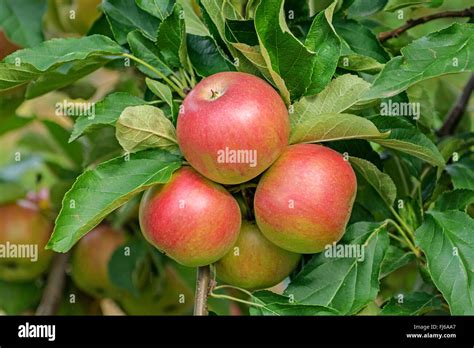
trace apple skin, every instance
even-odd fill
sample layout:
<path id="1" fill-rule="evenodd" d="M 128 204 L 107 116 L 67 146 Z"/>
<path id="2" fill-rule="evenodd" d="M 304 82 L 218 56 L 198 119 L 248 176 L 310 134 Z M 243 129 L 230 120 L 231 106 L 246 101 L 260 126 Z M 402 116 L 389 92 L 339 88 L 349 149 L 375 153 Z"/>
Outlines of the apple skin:
<path id="1" fill-rule="evenodd" d="M 139 219 L 142 232 L 147 240 L 158 249 L 182 265 L 192 267 L 208 265 L 223 257 L 234 244 L 238 236 L 241 223 L 241 214 L 237 201 L 221 186 L 205 178 L 190 167 L 183 167 L 174 173 L 170 181 L 163 185 L 158 185 L 148 190 L 144 195 L 140 204 Z"/>
<path id="2" fill-rule="evenodd" d="M 208 77 L 199 82 L 184 99 L 177 123 L 177 137 L 180 148 L 186 159 L 199 173 L 216 182 L 224 184 L 237 184 L 248 181 L 262 173 L 275 161 L 288 144 L 290 126 L 287 109 L 279 94 L 264 80 L 249 74 L 237 72 L 221 72 Z M 225 152 L 226 148 L 230 150 L 248 150 L 247 154 L 256 154 L 256 163 L 250 163 L 247 159 L 246 163 L 231 163 L 228 159 L 222 164 L 219 157 L 220 150 Z"/>
<path id="3" fill-rule="evenodd" d="M 92 296 L 98 298 L 106 297 L 117 298 L 120 292 L 111 282 L 108 275 L 108 264 L 114 252 L 121 246 L 125 244 L 126 240 L 125 234 L 121 231 L 117 231 L 105 223 L 96 227 L 83 237 L 80 240 L 74 250 L 72 258 L 72 276 L 73 280 L 79 289 Z"/>
<path id="4" fill-rule="evenodd" d="M 250 290 L 262 289 L 271 287 L 279 283 L 287 277 L 296 267 L 302 255 L 282 249 L 266 239 L 255 224 L 250 222 L 244 221 L 237 241 L 233 248 L 221 259 L 215 264 L 217 277 L 225 283 Z"/>
<path id="5" fill-rule="evenodd" d="M 16 204 L 8 204 L 0 206 L 0 244 L 7 246 L 7 242 L 11 245 L 37 245 L 38 258 L 34 262 L 29 258 L 0 258 L 0 280 L 13 282 L 34 280 L 44 273 L 48 268 L 54 252 L 44 249 L 50 237 L 53 230 L 53 224 L 37 210 L 30 207 L 26 207 Z"/>
<path id="6" fill-rule="evenodd" d="M 21 47 L 10 41 L 5 35 L 3 31 L 0 31 L 0 60 L 3 60 L 5 57 L 21 48 Z"/>
<path id="7" fill-rule="evenodd" d="M 257 187 L 254 202 L 256 221 L 263 234 L 271 241 L 282 248 L 287 250 L 304 254 L 321 252 L 326 245 L 339 241 L 343 234 L 350 216 L 357 189 L 356 176 L 350 164 L 337 152 L 327 147 L 311 144 L 296 144 L 288 147 L 276 162 L 262 177 Z"/>

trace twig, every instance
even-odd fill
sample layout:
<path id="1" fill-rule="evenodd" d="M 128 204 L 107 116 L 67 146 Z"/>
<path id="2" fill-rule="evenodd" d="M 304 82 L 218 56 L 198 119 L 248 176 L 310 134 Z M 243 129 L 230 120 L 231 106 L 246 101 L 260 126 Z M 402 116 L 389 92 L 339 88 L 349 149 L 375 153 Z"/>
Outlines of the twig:
<path id="1" fill-rule="evenodd" d="M 210 266 L 203 266 L 198 268 L 197 272 L 196 287 L 194 307 L 194 316 L 208 316 L 207 303 L 208 295 L 209 291 L 210 279 Z"/>
<path id="2" fill-rule="evenodd" d="M 442 127 L 438 130 L 437 134 L 440 136 L 445 136 L 453 134 L 461 119 L 465 111 L 470 98 L 472 92 L 474 88 L 474 74 L 472 74 L 469 80 L 463 89 L 462 93 L 449 113 Z"/>
<path id="3" fill-rule="evenodd" d="M 474 16 L 474 6 L 466 9 L 455 11 L 447 11 L 436 13 L 429 15 L 413 19 L 408 20 L 405 24 L 400 27 L 390 31 L 383 32 L 379 34 L 379 39 L 381 43 L 391 38 L 397 37 L 404 32 L 415 26 L 425 23 L 432 20 L 443 18 L 465 17 L 469 17 Z"/>
<path id="4" fill-rule="evenodd" d="M 50 271 L 40 304 L 37 309 L 36 314 L 37 316 L 46 315 L 54 315 L 58 310 L 65 284 L 66 273 L 65 272 L 69 257 L 68 253 L 63 254 L 56 254 Z"/>

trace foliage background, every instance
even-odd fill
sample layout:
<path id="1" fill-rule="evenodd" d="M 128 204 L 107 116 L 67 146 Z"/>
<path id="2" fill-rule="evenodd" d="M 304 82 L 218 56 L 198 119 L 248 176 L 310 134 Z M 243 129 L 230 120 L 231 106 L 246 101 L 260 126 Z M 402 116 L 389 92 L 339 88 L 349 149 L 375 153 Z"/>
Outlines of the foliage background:
<path id="1" fill-rule="evenodd" d="M 140 314 L 191 314 L 195 270 L 179 266 L 152 249 L 139 235 L 136 214 L 140 192 L 150 185 L 166 181 L 182 163 L 177 147 L 165 141 L 163 135 L 172 136 L 185 90 L 201 78 L 220 71 L 243 71 L 258 75 L 273 84 L 289 107 L 292 126 L 290 143 L 320 142 L 348 155 L 358 177 L 358 195 L 343 243 L 366 245 L 366 261 L 359 263 L 354 259 L 326 259 L 323 254 L 307 256 L 286 287 L 248 294 L 226 289 L 210 298 L 211 313 L 265 315 L 374 314 L 407 315 L 434 314 L 474 314 L 474 229 L 472 205 L 474 201 L 473 106 L 469 102 L 456 129 L 440 136 L 439 131 L 472 75 L 474 50 L 472 18 L 445 18 L 421 24 L 396 37 L 380 43 L 376 35 L 403 25 L 407 20 L 439 12 L 469 8 L 469 1 L 421 0 L 285 1 L 284 18 L 279 18 L 281 0 L 247 1 L 202 0 L 199 8 L 188 1 L 144 1 L 104 0 L 96 10 L 97 1 L 4 0 L 0 4 L 0 27 L 11 41 L 24 48 L 0 62 L 0 185 L 2 204 L 24 196 L 26 192 L 47 188 L 51 197 L 47 209 L 58 220 L 49 246 L 60 253 L 70 250 L 73 244 L 103 219 L 127 230 L 134 258 L 125 258 L 117 251 L 109 266 L 109 275 L 116 287 L 136 297 Z M 37 308 L 46 279 L 28 283 L 0 283 L 0 305 L 6 313 L 20 313 Z M 72 305 L 65 296 L 59 314 L 94 314 L 127 311 L 121 304 L 94 299 L 80 292 L 68 276 L 64 294 L 77 294 L 80 301 Z M 95 118 L 58 116 L 56 106 L 64 101 L 95 103 Z M 388 103 L 419 102 L 421 112 L 419 120 L 406 115 L 395 117 L 381 116 L 381 105 Z M 130 106 L 139 106 L 144 119 L 135 121 L 155 125 L 143 134 L 134 133 Z M 74 198 L 77 205 L 90 207 L 76 224 L 70 219 L 67 202 Z M 220 298 L 222 294 L 254 303 L 250 306 Z M 186 294 L 186 304 L 177 304 L 177 294 Z M 115 179 L 97 182 L 94 177 L 110 177 Z M 21 162 L 13 159 L 18 152 L 22 154 Z"/>

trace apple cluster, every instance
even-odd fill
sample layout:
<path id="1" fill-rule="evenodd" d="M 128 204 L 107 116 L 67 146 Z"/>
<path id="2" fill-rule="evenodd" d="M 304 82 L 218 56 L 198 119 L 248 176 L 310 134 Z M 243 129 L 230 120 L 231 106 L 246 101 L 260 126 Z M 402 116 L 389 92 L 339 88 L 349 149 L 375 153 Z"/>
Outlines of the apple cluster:
<path id="1" fill-rule="evenodd" d="M 173 175 L 168 183 L 152 187 L 144 195 L 140 205 L 139 220 L 144 237 L 158 249 L 179 263 L 190 267 L 203 266 L 215 263 L 217 277 L 226 283 L 249 289 L 259 289 L 273 286 L 288 276 L 296 267 L 302 254 L 319 253 L 327 245 L 340 240 L 345 230 L 356 194 L 357 183 L 353 169 L 341 154 L 327 147 L 311 144 L 289 145 L 290 122 L 286 105 L 271 85 L 256 76 L 237 72 L 221 72 L 203 79 L 184 99 L 177 124 L 178 143 L 187 163 Z"/>

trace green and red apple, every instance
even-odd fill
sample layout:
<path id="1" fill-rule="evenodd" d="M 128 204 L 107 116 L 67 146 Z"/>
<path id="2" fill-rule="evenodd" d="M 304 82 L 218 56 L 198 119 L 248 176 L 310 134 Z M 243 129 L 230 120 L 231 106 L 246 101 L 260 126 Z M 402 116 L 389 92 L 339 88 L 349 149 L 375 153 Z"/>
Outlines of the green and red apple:
<path id="1" fill-rule="evenodd" d="M 207 178 L 222 184 L 239 184 L 256 177 L 268 168 L 278 157 L 288 144 L 290 126 L 287 109 L 279 94 L 265 81 L 253 75 L 237 72 L 221 72 L 208 77 L 199 82 L 184 99 L 177 123 L 177 136 L 180 149 L 192 167 Z"/>
<path id="2" fill-rule="evenodd" d="M 217 277 L 225 283 L 250 290 L 262 289 L 271 287 L 279 283 L 287 277 L 296 267 L 302 255 L 282 249 L 268 240 L 259 230 L 255 223 L 244 221 L 237 241 L 233 248 L 221 259 L 215 263 Z"/>
<path id="3" fill-rule="evenodd" d="M 27 206 L 25 206 L 13 203 L 0 206 L 0 243 L 1 251 L 0 260 L 0 279 L 7 281 L 26 281 L 33 280 L 41 275 L 48 269 L 53 253 L 44 249 L 49 239 L 53 229 L 53 224 L 37 209 L 31 204 Z"/>
<path id="4" fill-rule="evenodd" d="M 238 204 L 231 194 L 220 185 L 207 179 L 189 167 L 183 167 L 174 173 L 168 183 L 155 186 L 147 191 L 144 195 L 140 206 L 139 218 L 141 229 L 146 239 L 158 249 L 182 265 L 193 267 L 211 264 L 225 255 L 235 243 L 241 226 L 241 216 Z"/>
<path id="5" fill-rule="evenodd" d="M 279 158 L 263 176 L 258 184 L 254 201 L 255 214 L 257 223 L 263 234 L 271 241 L 282 248 L 290 251 L 304 254 L 321 252 L 328 245 L 340 240 L 345 231 L 351 212 L 357 189 L 356 176 L 350 164 L 337 152 L 327 147 L 311 144 L 290 145 Z"/>
<path id="6" fill-rule="evenodd" d="M 92 296 L 98 298 L 105 297 L 118 298 L 118 291 L 113 285 L 109 277 L 108 268 L 109 262 L 114 252 L 126 242 L 125 234 L 121 231 L 118 231 L 106 224 L 101 224 L 93 229 L 80 240 L 74 250 L 72 258 L 72 278 L 79 289 Z"/>

